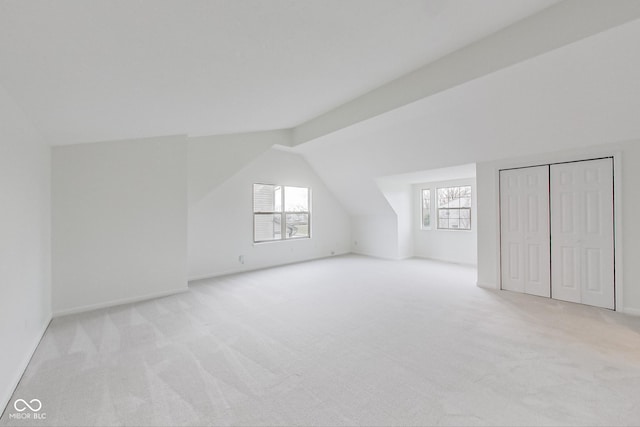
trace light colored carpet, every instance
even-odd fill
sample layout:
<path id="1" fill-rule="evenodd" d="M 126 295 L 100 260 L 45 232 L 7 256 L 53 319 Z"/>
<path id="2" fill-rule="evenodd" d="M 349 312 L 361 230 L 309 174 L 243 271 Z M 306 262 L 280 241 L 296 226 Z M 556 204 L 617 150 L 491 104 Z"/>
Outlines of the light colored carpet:
<path id="1" fill-rule="evenodd" d="M 595 308 L 507 292 L 483 290 L 475 286 L 475 269 L 417 259 L 394 262 L 356 256 L 345 256 L 196 282 L 185 294 L 55 319 L 43 339 L 0 424 L 9 425 L 511 425 L 637 425 L 640 421 L 640 319 Z M 46 420 L 10 420 L 15 399 L 40 399 Z"/>

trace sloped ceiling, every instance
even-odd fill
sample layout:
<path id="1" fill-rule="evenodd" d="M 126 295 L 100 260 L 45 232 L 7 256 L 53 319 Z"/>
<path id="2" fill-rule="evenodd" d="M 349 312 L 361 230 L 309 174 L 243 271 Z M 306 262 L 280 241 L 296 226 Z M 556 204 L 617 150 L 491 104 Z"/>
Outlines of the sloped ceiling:
<path id="1" fill-rule="evenodd" d="M 0 81 L 52 145 L 170 134 L 207 135 L 285 128 L 311 128 L 320 113 L 331 122 L 346 101 L 354 109 L 366 109 L 369 91 L 382 85 L 392 99 L 406 73 L 440 58 L 455 57 L 460 48 L 499 30 L 539 11 L 557 2 L 544 0 L 489 0 L 485 1 L 425 0 L 212 1 L 128 0 L 93 1 L 61 0 L 54 2 L 0 2 Z M 389 205 L 375 184 L 375 178 L 527 154 L 640 137 L 640 53 L 639 3 L 635 1 L 600 2 L 583 0 L 561 2 L 540 14 L 564 11 L 568 22 L 551 33 L 539 22 L 531 22 L 523 38 L 508 45 L 490 43 L 471 54 L 468 61 L 483 72 L 410 103 L 341 127 L 332 125 L 320 136 L 290 149 L 303 154 L 352 215 L 389 214 Z M 499 59 L 536 43 L 547 49 L 504 66 L 484 69 L 483 51 Z M 465 63 L 453 60 L 440 71 L 456 76 L 466 70 Z M 573 11 L 592 10 L 590 15 L 570 26 Z M 559 47 L 554 40 L 574 30 L 574 41 Z M 579 24 L 589 21 L 592 31 L 582 31 Z M 410 92 L 411 84 L 396 92 Z"/>
<path id="2" fill-rule="evenodd" d="M 388 214 L 386 201 L 377 188 L 375 180 L 380 177 L 499 159 L 621 141 L 640 139 L 640 35 L 639 19 L 447 90 L 384 115 L 362 122 L 297 147 L 352 215 Z"/>
<path id="3" fill-rule="evenodd" d="M 444 0 L 241 0 L 60 0 L 52 1 L 0 1 L 0 81 L 52 145 L 177 134 L 194 136 L 258 131 L 293 127 L 345 102 L 553 4 L 555 0 L 494 0 L 472 1 Z"/>

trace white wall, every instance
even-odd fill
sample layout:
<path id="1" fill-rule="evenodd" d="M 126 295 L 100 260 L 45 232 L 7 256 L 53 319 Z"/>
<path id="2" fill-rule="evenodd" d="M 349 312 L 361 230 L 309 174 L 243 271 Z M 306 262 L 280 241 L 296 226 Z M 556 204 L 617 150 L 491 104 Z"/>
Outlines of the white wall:
<path id="1" fill-rule="evenodd" d="M 409 183 L 392 179 L 387 179 L 383 178 L 377 180 L 378 187 L 381 191 L 396 215 L 397 235 L 397 243 L 396 254 L 391 258 L 400 259 L 405 259 L 413 256 L 413 231 L 412 227 L 413 221 L 413 204 L 412 189 Z"/>
<path id="2" fill-rule="evenodd" d="M 351 251 L 354 253 L 388 259 L 398 259 L 398 231 L 397 215 L 356 215 L 351 217 L 352 241 Z"/>
<path id="3" fill-rule="evenodd" d="M 503 168 L 529 166 L 538 164 L 587 159 L 608 156 L 615 156 L 616 204 L 616 281 L 618 286 L 616 294 L 618 310 L 640 315 L 640 235 L 640 223 L 637 219 L 640 208 L 640 201 L 638 197 L 638 183 L 640 183 L 640 140 L 621 143 L 613 143 L 583 148 L 553 152 L 481 163 L 477 164 L 478 222 L 478 285 L 490 288 L 499 288 L 500 266 L 499 239 L 499 202 L 498 171 Z"/>
<path id="4" fill-rule="evenodd" d="M 414 220 L 413 232 L 414 256 L 464 264 L 477 265 L 477 236 L 478 232 L 477 211 L 476 179 L 471 178 L 463 179 L 423 183 L 413 185 L 413 206 Z M 471 230 L 467 231 L 461 230 L 438 230 L 437 225 L 437 219 L 436 192 L 438 188 L 462 185 L 471 185 L 472 191 L 471 222 Z M 431 228 L 427 230 L 421 229 L 421 189 L 431 189 L 432 202 L 431 209 Z"/>
<path id="5" fill-rule="evenodd" d="M 67 313 L 178 292 L 187 289 L 187 146 L 185 137 L 163 137 L 135 140 L 115 141 L 57 147 L 53 148 L 53 308 L 55 313 Z"/>
<path id="6" fill-rule="evenodd" d="M 189 206 L 197 202 L 251 161 L 276 144 L 286 146 L 290 145 L 291 132 L 287 130 L 275 130 L 273 131 L 257 132 L 227 135 L 221 135 L 194 137 L 188 138 L 189 192 Z"/>
<path id="7" fill-rule="evenodd" d="M 4 409 L 28 362 L 51 318 L 50 249 L 50 150 L 4 89 L 0 86 L 0 341 L 0 412 Z"/>
<path id="8" fill-rule="evenodd" d="M 351 233 L 348 215 L 324 184 L 300 155 L 276 149 L 270 149 L 245 166 L 199 201 L 189 207 L 189 278 L 195 279 L 260 268 L 345 253 L 349 252 Z M 270 183 L 312 188 L 312 238 L 253 244 L 252 188 L 254 183 Z M 190 185 L 199 185 L 197 176 L 189 176 Z M 244 256 L 244 265 L 238 260 L 240 255 Z M 217 155 L 212 151 L 211 156 Z"/>

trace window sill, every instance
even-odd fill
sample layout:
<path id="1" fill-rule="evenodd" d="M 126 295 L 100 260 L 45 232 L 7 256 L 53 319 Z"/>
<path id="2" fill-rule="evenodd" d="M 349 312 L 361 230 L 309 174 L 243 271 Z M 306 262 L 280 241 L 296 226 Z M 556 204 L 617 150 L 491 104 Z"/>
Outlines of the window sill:
<path id="1" fill-rule="evenodd" d="M 253 242 L 253 246 L 259 245 L 275 243 L 289 242 L 291 241 L 310 240 L 311 236 L 307 237 L 299 237 L 284 239 L 271 240 L 265 241 Z"/>

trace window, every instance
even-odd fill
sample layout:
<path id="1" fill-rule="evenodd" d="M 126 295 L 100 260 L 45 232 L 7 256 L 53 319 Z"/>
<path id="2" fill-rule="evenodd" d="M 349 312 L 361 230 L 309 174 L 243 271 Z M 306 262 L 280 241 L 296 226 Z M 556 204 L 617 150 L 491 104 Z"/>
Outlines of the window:
<path id="1" fill-rule="evenodd" d="M 431 210 L 431 193 L 430 189 L 423 189 L 422 192 L 421 217 L 422 221 L 421 224 L 421 228 L 426 230 L 431 228 L 430 218 Z"/>
<path id="2" fill-rule="evenodd" d="M 438 229 L 467 230 L 471 230 L 471 186 L 457 186 L 437 189 L 437 195 Z"/>
<path id="3" fill-rule="evenodd" d="M 254 243 L 289 239 L 310 238 L 310 189 L 303 187 L 295 187 L 264 184 L 253 184 Z"/>

